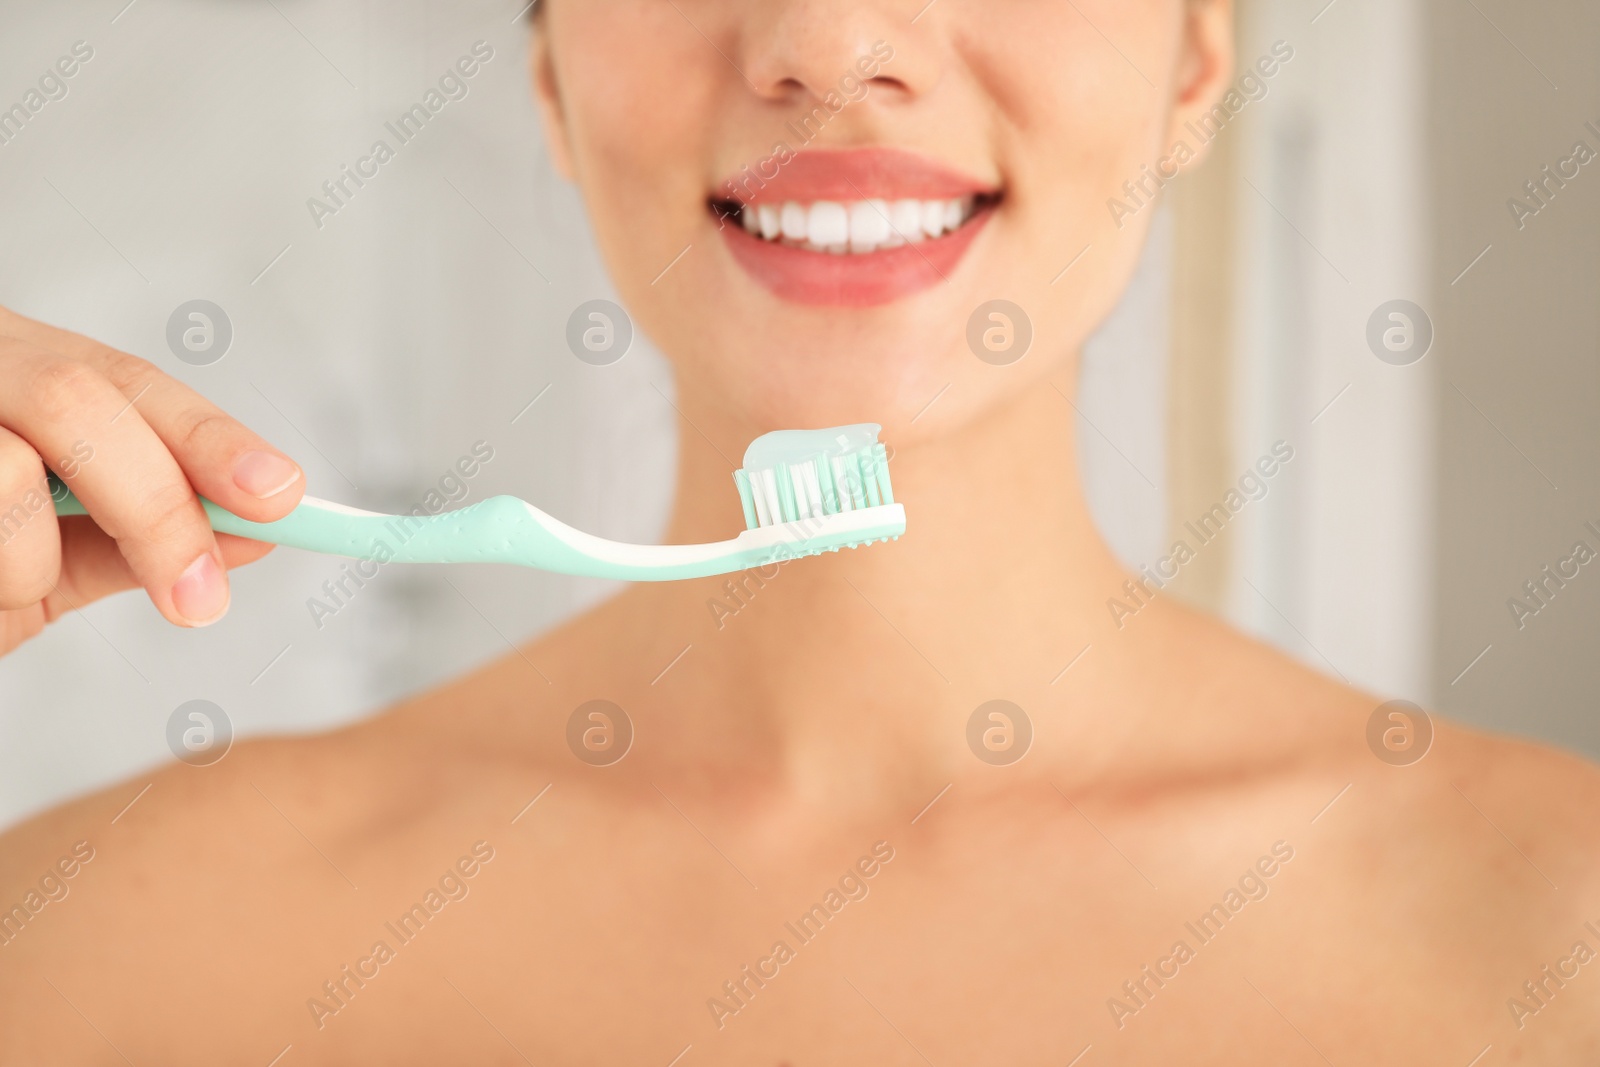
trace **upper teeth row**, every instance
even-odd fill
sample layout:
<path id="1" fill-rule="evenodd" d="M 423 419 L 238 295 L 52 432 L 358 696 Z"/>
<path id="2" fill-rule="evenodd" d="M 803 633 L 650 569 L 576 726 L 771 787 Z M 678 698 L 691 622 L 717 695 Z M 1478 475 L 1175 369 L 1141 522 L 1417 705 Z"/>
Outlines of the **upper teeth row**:
<path id="1" fill-rule="evenodd" d="M 792 201 L 743 207 L 740 214 L 744 229 L 769 241 L 784 240 L 815 251 L 865 253 L 937 237 L 962 225 L 973 213 L 973 197 L 940 200 L 893 200 L 874 199 L 845 202 L 819 201 L 807 204 Z"/>

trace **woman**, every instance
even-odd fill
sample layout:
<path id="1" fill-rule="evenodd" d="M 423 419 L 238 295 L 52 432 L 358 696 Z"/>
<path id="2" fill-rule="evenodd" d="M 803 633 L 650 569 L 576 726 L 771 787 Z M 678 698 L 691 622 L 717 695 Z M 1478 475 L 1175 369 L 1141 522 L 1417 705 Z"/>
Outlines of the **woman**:
<path id="1" fill-rule="evenodd" d="M 1105 218 L 1106 205 L 1233 84 L 1227 0 L 940 1 L 922 8 L 889 0 L 555 0 L 539 15 L 531 67 L 553 156 L 591 203 L 597 236 L 629 309 L 675 363 L 683 425 L 673 542 L 718 540 L 741 524 L 729 473 L 745 442 L 770 429 L 882 422 L 911 531 L 901 540 L 738 578 L 639 586 L 485 669 L 353 728 L 317 738 L 249 742 L 211 768 L 179 767 L 71 804 L 9 832 L 0 851 L 0 907 L 25 902 L 0 952 L 0 1063 L 568 1063 L 1579 1063 L 1600 1051 L 1600 873 L 1595 770 L 1561 754 L 1440 725 L 1424 758 L 1402 766 L 1376 758 L 1367 734 L 1379 701 L 1324 679 L 1145 588 L 1114 623 L 1105 608 L 1130 582 L 1093 529 L 1077 480 L 1070 419 L 1078 350 L 1129 281 L 1151 213 Z M 149 366 L 85 339 L 9 314 L 0 321 L 0 501 L 24 497 L 82 439 L 97 456 L 69 478 L 106 532 L 37 514 L 0 551 L 0 596 L 9 647 L 61 613 L 121 587 L 142 586 L 173 623 L 201 626 L 227 610 L 226 572 L 263 551 L 205 529 L 194 493 L 262 522 L 287 513 L 304 485 L 289 459 Z"/>

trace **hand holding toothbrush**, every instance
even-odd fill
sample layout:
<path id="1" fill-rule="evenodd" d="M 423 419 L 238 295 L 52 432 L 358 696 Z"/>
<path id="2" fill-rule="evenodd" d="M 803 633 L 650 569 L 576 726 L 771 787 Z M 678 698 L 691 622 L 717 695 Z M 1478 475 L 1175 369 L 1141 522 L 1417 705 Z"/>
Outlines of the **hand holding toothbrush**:
<path id="1" fill-rule="evenodd" d="M 194 391 L 144 361 L 74 333 L 49 326 L 0 308 L 0 656 L 12 650 L 59 616 L 117 591 L 143 587 L 163 616 L 178 626 L 202 626 L 221 618 L 229 604 L 228 570 L 263 557 L 272 546 L 213 531 L 200 495 L 243 517 L 263 524 L 283 518 L 302 500 L 305 476 L 293 461 Z M 50 471 L 82 502 L 90 518 L 56 518 L 46 472 Z"/>
<path id="2" fill-rule="evenodd" d="M 77 336 L 0 311 L 0 383 L 14 379 L 16 387 L 0 389 L 0 655 L 37 633 L 53 618 L 111 592 L 142 585 L 169 621 L 191 627 L 216 621 L 228 608 L 226 569 L 259 558 L 269 543 L 384 563 L 499 562 L 569 574 L 643 581 L 692 580 L 899 537 L 906 528 L 904 509 L 894 501 L 886 452 L 875 424 L 770 432 L 750 444 L 743 468 L 732 473 L 748 529 L 726 540 L 702 545 L 635 545 L 608 541 L 569 526 L 525 501 L 504 495 L 443 514 L 382 515 L 304 496 L 300 468 L 207 401 L 143 361 Z"/>

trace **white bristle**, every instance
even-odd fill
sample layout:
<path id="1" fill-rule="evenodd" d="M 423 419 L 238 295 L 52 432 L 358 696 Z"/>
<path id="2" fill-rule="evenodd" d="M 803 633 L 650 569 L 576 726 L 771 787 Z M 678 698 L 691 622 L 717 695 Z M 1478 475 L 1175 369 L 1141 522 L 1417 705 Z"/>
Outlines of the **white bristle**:
<path id="1" fill-rule="evenodd" d="M 755 499 L 755 513 L 764 527 L 773 525 L 773 510 L 768 502 L 768 490 L 766 486 L 773 476 L 772 470 L 754 470 L 755 477 L 750 479 L 750 496 Z"/>
<path id="2" fill-rule="evenodd" d="M 816 471 L 814 463 L 808 463 L 802 469 L 806 495 L 810 503 L 810 514 L 817 517 L 822 517 L 825 513 L 820 483 Z"/>
<path id="3" fill-rule="evenodd" d="M 795 518 L 801 519 L 810 517 L 810 504 L 804 481 L 804 468 L 800 466 L 791 466 L 788 471 L 790 487 L 795 503 Z"/>
<path id="4" fill-rule="evenodd" d="M 887 484 L 884 448 L 876 441 L 878 426 L 863 424 L 822 431 L 777 431 L 757 439 L 746 452 L 745 467 L 735 473 L 748 527 L 757 528 L 804 520 L 825 519 L 834 514 L 866 509 L 881 497 L 883 505 L 893 503 Z"/>

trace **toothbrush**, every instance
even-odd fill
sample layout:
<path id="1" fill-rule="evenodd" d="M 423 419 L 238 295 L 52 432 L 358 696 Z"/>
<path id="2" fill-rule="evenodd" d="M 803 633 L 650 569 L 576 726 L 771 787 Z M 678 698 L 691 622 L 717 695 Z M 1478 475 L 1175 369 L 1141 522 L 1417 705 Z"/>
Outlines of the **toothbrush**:
<path id="1" fill-rule="evenodd" d="M 499 496 L 454 511 L 435 514 L 385 515 L 308 497 L 285 518 L 265 525 L 244 520 L 209 501 L 201 501 L 215 531 L 325 554 L 379 562 L 434 563 L 499 562 L 567 574 L 637 581 L 665 581 L 730 573 L 878 541 L 897 539 L 905 530 L 904 508 L 893 500 L 885 447 L 877 441 L 879 425 L 860 424 L 822 430 L 773 432 L 756 439 L 746 451 L 743 468 L 733 473 L 748 527 L 735 538 L 710 544 L 663 546 L 613 542 L 570 527 L 517 497 Z M 87 515 L 82 504 L 52 476 L 56 514 L 63 517 Z"/>

